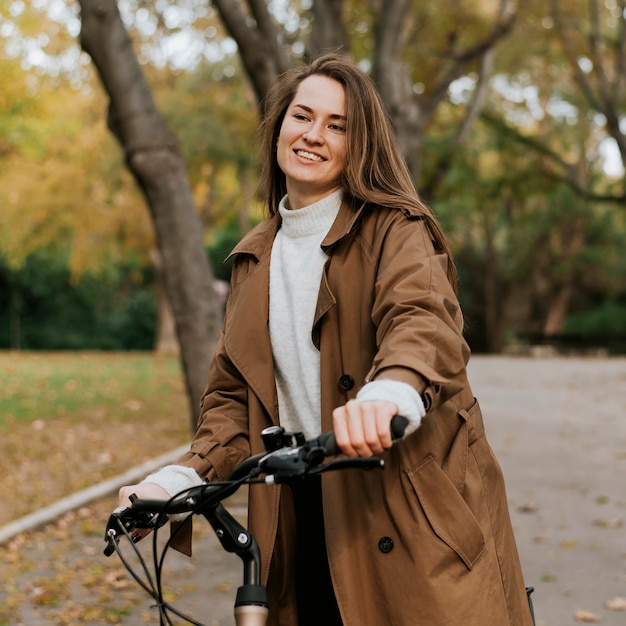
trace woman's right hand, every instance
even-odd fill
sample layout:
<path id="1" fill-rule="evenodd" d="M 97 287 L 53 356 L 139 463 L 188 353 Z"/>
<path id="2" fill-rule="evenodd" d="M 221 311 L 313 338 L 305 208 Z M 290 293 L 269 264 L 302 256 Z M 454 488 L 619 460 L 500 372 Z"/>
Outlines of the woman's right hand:
<path id="1" fill-rule="evenodd" d="M 119 489 L 118 497 L 120 506 L 131 507 L 130 496 L 134 494 L 139 498 L 143 499 L 162 500 L 170 500 L 170 495 L 165 489 L 154 483 L 147 482 L 134 485 L 126 486 Z M 131 537 L 132 541 L 136 543 L 151 533 L 151 529 L 136 527 Z"/>
<path id="2" fill-rule="evenodd" d="M 143 499 L 160 500 L 169 500 L 171 496 L 165 489 L 155 483 L 145 482 L 139 484 L 121 487 L 118 496 L 120 506 L 130 507 L 131 505 L 130 496 L 134 494 L 139 498 Z"/>

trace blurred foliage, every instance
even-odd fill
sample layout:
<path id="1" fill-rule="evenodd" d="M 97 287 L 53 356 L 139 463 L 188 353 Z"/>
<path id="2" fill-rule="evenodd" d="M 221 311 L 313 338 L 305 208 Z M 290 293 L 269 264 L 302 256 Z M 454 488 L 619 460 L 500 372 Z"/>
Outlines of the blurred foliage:
<path id="1" fill-rule="evenodd" d="M 149 350 L 154 346 L 157 312 L 149 272 L 139 266 L 109 266 L 101 273 L 86 272 L 78 280 L 72 280 L 69 266 L 57 257 L 38 251 L 28 256 L 18 269 L 12 269 L 0 258 L 0 290 L 3 295 L 0 305 L 0 347 L 32 350 L 95 349 L 106 350 Z"/>
<path id="2" fill-rule="evenodd" d="M 565 331 L 577 334 L 584 334 L 605 336 L 609 333 L 626 337 L 626 293 L 622 293 L 619 299 L 604 297 L 593 303 L 591 308 L 587 305 L 587 310 L 583 310 L 579 313 L 575 312 L 571 314 L 566 324 Z"/>
<path id="3" fill-rule="evenodd" d="M 100 272 L 89 270 L 77 278 L 73 277 L 69 265 L 63 257 L 41 250 L 30 254 L 18 268 L 13 268 L 0 256 L 0 349 L 49 350 L 81 349 L 86 350 L 153 350 L 157 329 L 158 313 L 151 268 L 138 261 L 133 262 L 128 257 L 123 265 L 110 264 Z M 215 270 L 216 279 L 228 282 L 232 263 L 225 259 L 241 237 L 241 232 L 235 224 L 215 231 L 212 244 L 206 248 Z"/>
<path id="4" fill-rule="evenodd" d="M 484 113 L 474 124 L 469 139 L 451 156 L 445 147 L 477 85 L 477 75 L 471 72 L 453 84 L 431 119 L 421 158 L 423 180 L 429 180 L 442 157 L 450 160 L 450 170 L 430 201 L 448 235 L 461 272 L 461 301 L 466 315 L 468 337 L 474 350 L 499 350 L 514 334 L 544 327 L 558 298 L 567 294 L 562 330 L 588 332 L 601 327 L 618 329 L 626 290 L 626 213 L 620 205 L 598 202 L 573 192 L 572 181 L 608 194 L 623 191 L 626 176 L 603 171 L 603 150 L 607 145 L 606 120 L 590 104 L 576 68 L 581 67 L 593 87 L 602 70 L 611 85 L 622 20 L 612 0 L 602 3 L 599 17 L 604 44 L 590 51 L 591 20 L 585 1 L 557 1 L 563 25 L 578 24 L 578 32 L 568 40 L 578 51 L 578 66 L 566 53 L 547 3 L 531 0 L 522 4 L 514 31 L 498 48 Z M 152 292 L 149 250 L 156 244 L 145 202 L 125 168 L 121 152 L 105 126 L 107 100 L 76 40 L 80 27 L 76 4 L 70 0 L 46 3 L 0 0 L 0 346 L 56 347 L 151 348 L 157 313 Z M 244 232 L 262 217 L 255 193 L 257 105 L 233 47 L 210 4 L 187 0 L 174 5 L 131 0 L 119 4 L 160 110 L 179 141 L 216 277 L 227 281 L 229 268 L 224 259 Z M 447 1 L 435 4 L 413 3 L 405 28 L 409 36 L 407 59 L 420 59 L 411 68 L 414 92 L 427 94 L 439 80 L 434 69 L 472 41 L 478 41 L 492 22 L 497 3 Z M 374 43 L 374 12 L 365 0 L 353 0 L 346 5 L 345 24 L 356 58 L 366 61 Z M 310 29 L 311 8 L 295 1 L 274 14 L 285 25 L 293 51 Z M 626 109 L 622 96 L 622 125 Z"/>

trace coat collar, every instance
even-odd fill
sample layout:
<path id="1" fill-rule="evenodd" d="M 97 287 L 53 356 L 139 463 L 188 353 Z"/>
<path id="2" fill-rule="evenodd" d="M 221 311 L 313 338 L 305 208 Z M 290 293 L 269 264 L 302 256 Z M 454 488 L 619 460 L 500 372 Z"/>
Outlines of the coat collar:
<path id="1" fill-rule="evenodd" d="M 258 261 L 267 254 L 271 253 L 271 248 L 277 232 L 281 225 L 282 219 L 277 212 L 274 216 L 261 222 L 241 239 L 228 256 L 226 260 L 237 254 L 248 254 L 253 256 Z"/>
<path id="2" fill-rule="evenodd" d="M 331 228 L 322 242 L 321 246 L 325 251 L 337 243 L 352 231 L 361 215 L 365 207 L 365 203 L 361 203 L 356 210 L 352 205 L 344 200 L 341 206 L 338 214 Z"/>
<path id="3" fill-rule="evenodd" d="M 250 254 L 258 261 L 266 255 L 270 254 L 273 241 L 283 221 L 277 212 L 275 215 L 263 221 L 242 238 L 232 251 L 227 258 L 239 254 Z M 349 202 L 344 201 L 332 226 L 322 242 L 321 247 L 326 251 L 350 233 L 356 224 L 365 207 L 364 202 L 355 210 Z"/>

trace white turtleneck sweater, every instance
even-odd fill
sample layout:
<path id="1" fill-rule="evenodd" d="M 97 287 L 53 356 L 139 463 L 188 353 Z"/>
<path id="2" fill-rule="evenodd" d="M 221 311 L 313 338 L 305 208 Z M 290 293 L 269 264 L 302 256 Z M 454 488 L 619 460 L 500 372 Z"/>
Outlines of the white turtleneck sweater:
<path id="1" fill-rule="evenodd" d="M 341 204 L 342 192 L 338 190 L 315 203 L 296 210 L 288 210 L 286 195 L 278 207 L 283 221 L 274 241 L 270 264 L 270 299 L 269 329 L 274 362 L 281 425 L 289 432 L 302 431 L 308 439 L 320 433 L 320 354 L 312 342 L 311 333 L 323 269 L 328 257 L 320 245 L 335 220 Z"/>
<path id="2" fill-rule="evenodd" d="M 282 224 L 274 240 L 270 262 L 270 287 L 269 328 L 278 396 L 280 423 L 289 432 L 303 432 L 308 439 L 320 434 L 320 354 L 312 341 L 311 332 L 323 270 L 328 257 L 321 247 L 321 243 L 333 224 L 341 206 L 342 192 L 338 190 L 311 205 L 295 210 L 287 209 L 287 195 L 282 199 L 279 206 Z M 417 429 L 425 412 L 421 397 L 414 388 L 404 382 L 389 380 L 377 380 L 366 384 L 357 392 L 357 401 L 384 400 L 397 404 L 400 413 L 410 421 L 404 436 Z M 156 483 L 173 495 L 186 488 L 200 484 L 201 480 L 194 469 L 170 464 L 142 481 Z"/>

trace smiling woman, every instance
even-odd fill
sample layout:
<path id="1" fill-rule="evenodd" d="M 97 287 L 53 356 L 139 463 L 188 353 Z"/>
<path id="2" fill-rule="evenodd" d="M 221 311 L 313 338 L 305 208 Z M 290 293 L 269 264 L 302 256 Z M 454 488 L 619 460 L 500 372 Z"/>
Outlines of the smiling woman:
<path id="1" fill-rule="evenodd" d="M 328 195 L 339 188 L 346 157 L 346 130 L 345 93 L 341 84 L 323 76 L 314 75 L 301 82 L 293 102 L 287 111 L 279 134 L 277 146 L 277 157 L 278 165 L 285 175 L 289 209 L 298 209 L 311 204 Z"/>
<path id="2" fill-rule="evenodd" d="M 531 617 L 508 510 L 502 474 L 486 439 L 481 412 L 466 375 L 469 350 L 462 333 L 463 320 L 456 294 L 456 272 L 446 239 L 430 209 L 419 199 L 378 95 L 370 79 L 348 58 L 332 53 L 284 74 L 269 92 L 262 129 L 263 188 L 269 216 L 236 245 L 224 329 L 213 358 L 194 442 L 180 461 L 120 490 L 120 505 L 130 506 L 130 496 L 163 500 L 185 488 L 226 477 L 247 456 L 265 452 L 261 431 L 271 425 L 311 438 L 332 429 L 341 452 L 349 457 L 381 455 L 386 471 L 327 473 L 291 486 L 252 484 L 249 491 L 249 528 L 260 544 L 262 583 L 269 593 L 269 626 L 359 626 L 367 624 L 530 626 Z M 397 413 L 409 422 L 401 441 L 392 441 L 389 424 Z"/>

